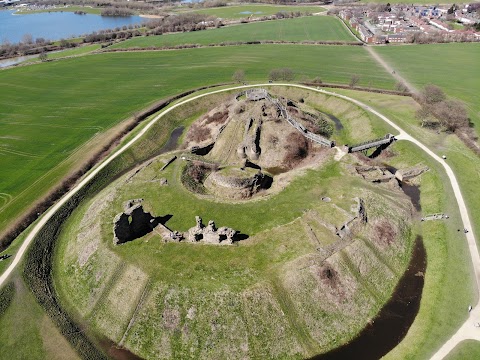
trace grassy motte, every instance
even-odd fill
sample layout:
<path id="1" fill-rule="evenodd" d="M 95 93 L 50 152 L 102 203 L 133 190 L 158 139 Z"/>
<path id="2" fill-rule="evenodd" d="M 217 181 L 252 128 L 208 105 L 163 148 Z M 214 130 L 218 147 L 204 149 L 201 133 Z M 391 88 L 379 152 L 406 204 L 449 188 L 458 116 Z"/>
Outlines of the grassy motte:
<path id="1" fill-rule="evenodd" d="M 201 197 L 185 188 L 179 181 L 184 163 L 179 159 L 160 172 L 171 155 L 165 154 L 126 173 L 93 198 L 83 203 L 68 220 L 61 235 L 55 263 L 55 280 L 61 299 L 71 311 L 85 319 L 91 327 L 145 358 L 180 358 L 188 356 L 199 358 L 237 357 L 304 358 L 330 349 L 354 337 L 385 303 L 408 262 L 413 238 L 410 201 L 400 191 L 384 186 L 376 186 L 350 174 L 352 164 L 359 160 L 346 155 L 341 161 L 334 160 L 335 149 L 322 151 L 323 156 L 310 165 L 292 170 L 282 184 L 283 190 L 258 200 L 229 202 L 214 198 Z M 144 208 L 157 216 L 173 215 L 166 224 L 172 229 L 184 231 L 193 226 L 195 215 L 214 220 L 218 226 L 233 227 L 250 237 L 231 246 L 222 246 L 182 243 L 164 243 L 154 232 L 120 246 L 113 246 L 112 220 L 124 201 L 133 198 L 145 198 Z M 340 240 L 334 229 L 351 218 L 357 195 L 364 199 L 369 219 L 367 224 L 359 227 L 351 239 Z M 323 100 L 325 108 L 334 107 L 329 97 L 279 89 L 277 95 L 299 96 L 311 104 Z M 374 136 L 385 131 L 384 125 L 375 118 L 364 117 L 362 136 Z M 347 125 L 352 104 L 337 99 L 337 115 Z M 182 116 L 172 113 L 168 117 L 190 119 L 196 110 L 205 106 L 199 100 L 196 106 L 188 105 L 180 109 Z M 333 249 L 332 255 L 322 258 L 324 249 Z M 344 137 L 354 136 L 346 126 Z M 168 185 L 161 185 L 158 178 L 165 178 Z M 327 195 L 331 202 L 321 201 Z"/>

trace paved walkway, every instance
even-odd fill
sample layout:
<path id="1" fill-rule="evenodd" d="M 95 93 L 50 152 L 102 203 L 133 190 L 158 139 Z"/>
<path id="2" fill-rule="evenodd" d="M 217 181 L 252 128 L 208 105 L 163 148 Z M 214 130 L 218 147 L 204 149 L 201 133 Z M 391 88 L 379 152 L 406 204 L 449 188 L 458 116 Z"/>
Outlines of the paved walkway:
<path id="1" fill-rule="evenodd" d="M 29 246 L 37 234 L 51 217 L 74 195 L 98 174 L 102 169 L 136 142 L 157 122 L 164 116 L 176 108 L 196 99 L 213 94 L 234 90 L 241 90 L 254 87 L 277 86 L 290 86 L 335 96 L 347 100 L 376 115 L 398 131 L 397 139 L 412 142 L 441 164 L 444 168 L 451 183 L 459 209 L 464 228 L 471 230 L 465 235 L 474 269 L 478 292 L 480 281 L 480 257 L 466 206 L 454 173 L 446 161 L 432 151 L 419 141 L 408 134 L 391 120 L 369 106 L 355 99 L 329 91 L 306 86 L 286 83 L 288 84 L 260 84 L 253 86 L 249 85 L 233 87 L 213 91 L 188 98 L 175 104 L 164 110 L 142 129 L 136 136 L 92 170 L 88 174 L 85 178 L 44 214 L 28 235 L 19 249 L 10 265 L 0 277 L 0 287 L 4 284 L 6 280 L 23 258 Z M 439 350 L 431 359 L 441 359 L 445 356 L 461 341 L 467 339 L 475 339 L 480 340 L 480 329 L 473 326 L 474 319 L 480 319 L 480 308 L 478 303 L 472 311 L 468 320 Z"/>

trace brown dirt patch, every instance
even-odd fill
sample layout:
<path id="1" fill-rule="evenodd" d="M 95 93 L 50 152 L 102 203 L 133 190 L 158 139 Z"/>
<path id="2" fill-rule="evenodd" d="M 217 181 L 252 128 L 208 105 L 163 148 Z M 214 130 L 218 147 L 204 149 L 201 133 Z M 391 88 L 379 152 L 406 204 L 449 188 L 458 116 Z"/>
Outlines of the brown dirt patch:
<path id="1" fill-rule="evenodd" d="M 381 219 L 374 224 L 373 229 L 372 240 L 374 241 L 383 248 L 390 246 L 396 241 L 397 235 L 397 230 L 392 223 L 385 219 Z"/>
<path id="2" fill-rule="evenodd" d="M 174 330 L 179 329 L 180 321 L 180 313 L 178 309 L 165 308 L 162 315 L 163 323 L 164 327 L 169 330 Z"/>

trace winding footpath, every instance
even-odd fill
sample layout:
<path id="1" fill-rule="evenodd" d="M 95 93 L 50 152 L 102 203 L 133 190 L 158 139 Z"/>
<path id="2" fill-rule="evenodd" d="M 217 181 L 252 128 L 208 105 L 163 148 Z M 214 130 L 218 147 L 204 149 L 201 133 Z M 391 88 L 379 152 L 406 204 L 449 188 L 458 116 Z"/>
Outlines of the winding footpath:
<path id="1" fill-rule="evenodd" d="M 255 87 L 286 86 L 300 88 L 338 97 L 353 103 L 365 110 L 376 115 L 398 131 L 397 139 L 411 142 L 419 147 L 443 166 L 450 181 L 459 209 L 464 228 L 471 230 L 472 228 L 467 209 L 456 178 L 452 170 L 446 161 L 432 151 L 419 141 L 408 134 L 391 120 L 369 106 L 355 99 L 329 91 L 301 85 L 289 84 L 260 84 L 231 87 L 213 91 L 188 98 L 173 105 L 162 111 L 153 119 L 133 138 L 88 173 L 85 178 L 66 194 L 52 207 L 43 215 L 27 236 L 16 254 L 12 262 L 0 277 L 0 288 L 24 257 L 29 246 L 42 228 L 59 209 L 74 195 L 81 189 L 112 161 L 136 142 L 157 122 L 164 116 L 176 108 L 196 99 L 218 93 Z M 472 339 L 480 340 L 480 329 L 474 327 L 474 319 L 480 319 L 480 307 L 478 303 L 471 312 L 469 318 L 462 326 L 434 355 L 431 359 L 443 359 L 461 340 Z M 478 292 L 480 281 L 480 258 L 473 231 L 465 233 L 474 269 Z"/>

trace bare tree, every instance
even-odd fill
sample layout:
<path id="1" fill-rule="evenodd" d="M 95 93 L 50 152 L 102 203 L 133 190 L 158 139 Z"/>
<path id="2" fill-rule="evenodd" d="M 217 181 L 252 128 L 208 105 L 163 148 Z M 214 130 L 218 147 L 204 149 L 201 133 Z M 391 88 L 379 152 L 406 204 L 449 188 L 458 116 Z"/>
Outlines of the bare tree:
<path id="1" fill-rule="evenodd" d="M 236 70 L 232 77 L 232 80 L 236 81 L 234 82 L 239 82 L 239 83 L 244 81 L 245 77 L 245 71 L 243 69 L 240 69 Z"/>
<path id="2" fill-rule="evenodd" d="M 270 72 L 269 76 L 269 80 L 275 81 L 282 80 L 287 81 L 291 81 L 294 79 L 295 75 L 292 69 L 288 68 L 282 68 L 280 69 L 272 69 Z"/>
<path id="3" fill-rule="evenodd" d="M 27 44 L 32 44 L 33 42 L 33 36 L 31 34 L 27 33 L 22 36 L 22 43 Z"/>
<path id="4" fill-rule="evenodd" d="M 435 85 L 431 84 L 427 85 L 426 85 L 422 93 L 424 103 L 431 104 L 438 103 L 446 99 L 446 95 L 445 94 L 441 88 Z"/>
<path id="5" fill-rule="evenodd" d="M 44 62 L 47 61 L 47 53 L 44 51 L 42 51 L 39 55 L 39 57 L 38 57 L 40 61 Z"/>
<path id="6" fill-rule="evenodd" d="M 357 74 L 353 74 L 355 75 L 352 75 L 349 85 L 349 86 L 353 88 L 354 87 L 358 84 L 360 80 L 360 76 Z"/>
<path id="7" fill-rule="evenodd" d="M 446 100 L 435 104 L 433 111 L 435 117 L 439 119 L 441 125 L 445 127 L 447 131 L 455 132 L 457 130 L 463 128 L 468 127 L 469 123 L 468 113 L 466 109 L 464 104 L 460 101 L 456 100 Z"/>
<path id="8" fill-rule="evenodd" d="M 408 92 L 408 88 L 406 84 L 402 81 L 398 81 L 395 86 L 395 89 L 400 92 Z"/>

